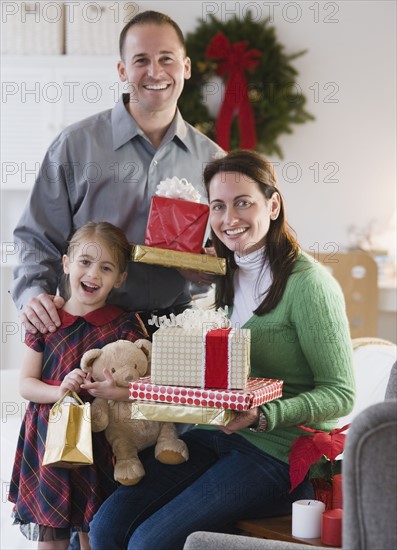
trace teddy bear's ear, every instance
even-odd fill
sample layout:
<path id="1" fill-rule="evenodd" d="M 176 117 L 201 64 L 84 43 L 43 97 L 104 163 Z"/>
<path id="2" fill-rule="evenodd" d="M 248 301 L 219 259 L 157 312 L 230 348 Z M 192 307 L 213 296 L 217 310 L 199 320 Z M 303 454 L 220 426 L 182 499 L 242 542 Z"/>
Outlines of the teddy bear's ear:
<path id="1" fill-rule="evenodd" d="M 139 339 L 134 342 L 136 346 L 144 352 L 147 357 L 148 361 L 148 367 L 146 372 L 146 376 L 150 374 L 151 358 L 152 343 L 148 340 L 144 339 Z"/>
<path id="2" fill-rule="evenodd" d="M 92 371 L 94 362 L 102 353 L 102 349 L 92 349 L 85 352 L 82 357 L 80 365 L 82 370 L 87 373 Z"/>

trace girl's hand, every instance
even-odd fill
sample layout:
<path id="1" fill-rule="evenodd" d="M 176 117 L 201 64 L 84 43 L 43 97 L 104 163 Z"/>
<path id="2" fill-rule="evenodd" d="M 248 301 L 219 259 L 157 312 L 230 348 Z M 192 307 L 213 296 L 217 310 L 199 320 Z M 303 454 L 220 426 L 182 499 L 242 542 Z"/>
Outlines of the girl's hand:
<path id="1" fill-rule="evenodd" d="M 249 427 L 253 425 L 258 421 L 259 415 L 259 411 L 258 407 L 240 412 L 238 412 L 236 418 L 229 423 L 225 426 L 218 426 L 218 428 L 226 434 L 230 435 L 244 428 Z"/>
<path id="2" fill-rule="evenodd" d="M 67 374 L 60 385 L 60 397 L 62 397 L 66 391 L 73 391 L 77 393 L 80 391 L 81 386 L 85 380 L 87 375 L 81 369 L 77 368 Z"/>
<path id="3" fill-rule="evenodd" d="M 88 392 L 91 396 L 107 399 L 117 399 L 115 391 L 117 387 L 112 375 L 108 369 L 104 368 L 103 373 L 105 380 L 101 381 L 97 381 L 93 382 L 89 376 L 81 383 L 80 387 Z"/>

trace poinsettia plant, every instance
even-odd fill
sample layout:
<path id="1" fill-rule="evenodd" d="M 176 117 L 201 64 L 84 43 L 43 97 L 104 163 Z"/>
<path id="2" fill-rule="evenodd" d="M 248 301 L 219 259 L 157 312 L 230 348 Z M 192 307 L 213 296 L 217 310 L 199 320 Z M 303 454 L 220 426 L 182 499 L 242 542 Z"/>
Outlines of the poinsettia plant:
<path id="1" fill-rule="evenodd" d="M 311 466 L 315 464 L 324 457 L 332 464 L 338 455 L 343 451 L 346 435 L 344 431 L 348 429 L 350 425 L 348 424 L 341 428 L 335 429 L 328 433 L 321 430 L 318 430 L 303 426 L 298 427 L 312 434 L 311 436 L 300 436 L 293 441 L 289 454 L 290 474 L 291 487 L 290 492 L 302 482 L 307 474 Z"/>

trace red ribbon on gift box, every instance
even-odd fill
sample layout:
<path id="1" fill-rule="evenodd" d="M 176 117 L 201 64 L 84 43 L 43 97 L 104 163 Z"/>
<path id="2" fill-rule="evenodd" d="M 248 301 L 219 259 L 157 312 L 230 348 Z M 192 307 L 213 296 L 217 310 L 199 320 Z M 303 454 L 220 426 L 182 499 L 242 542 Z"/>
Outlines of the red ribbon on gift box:
<path id="1" fill-rule="evenodd" d="M 235 113 L 237 113 L 240 131 L 240 147 L 244 149 L 253 149 L 256 145 L 256 134 L 253 110 L 248 95 L 248 87 L 244 72 L 255 67 L 259 62 L 257 58 L 261 57 L 261 51 L 254 49 L 247 50 L 248 41 L 242 41 L 232 44 L 222 32 L 218 32 L 211 41 L 206 50 L 206 57 L 217 59 L 219 63 L 216 71 L 219 76 L 229 75 L 227 82 L 223 101 L 216 122 L 216 142 L 225 150 L 229 150 L 229 138 L 232 121 Z"/>
<path id="2" fill-rule="evenodd" d="M 206 333 L 205 340 L 204 366 L 203 370 L 204 378 L 204 388 L 218 388 L 229 389 L 230 385 L 231 351 L 230 352 L 232 333 L 232 328 L 218 329 L 211 330 Z"/>

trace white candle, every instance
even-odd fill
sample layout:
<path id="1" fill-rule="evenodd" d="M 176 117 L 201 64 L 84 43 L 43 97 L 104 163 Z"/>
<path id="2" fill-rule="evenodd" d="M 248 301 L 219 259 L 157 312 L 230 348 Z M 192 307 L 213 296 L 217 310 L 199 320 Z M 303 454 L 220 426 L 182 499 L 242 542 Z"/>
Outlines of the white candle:
<path id="1" fill-rule="evenodd" d="M 292 504 L 292 535 L 299 538 L 316 538 L 321 536 L 321 523 L 322 515 L 325 510 L 325 505 L 323 502 L 316 500 L 298 500 Z"/>

